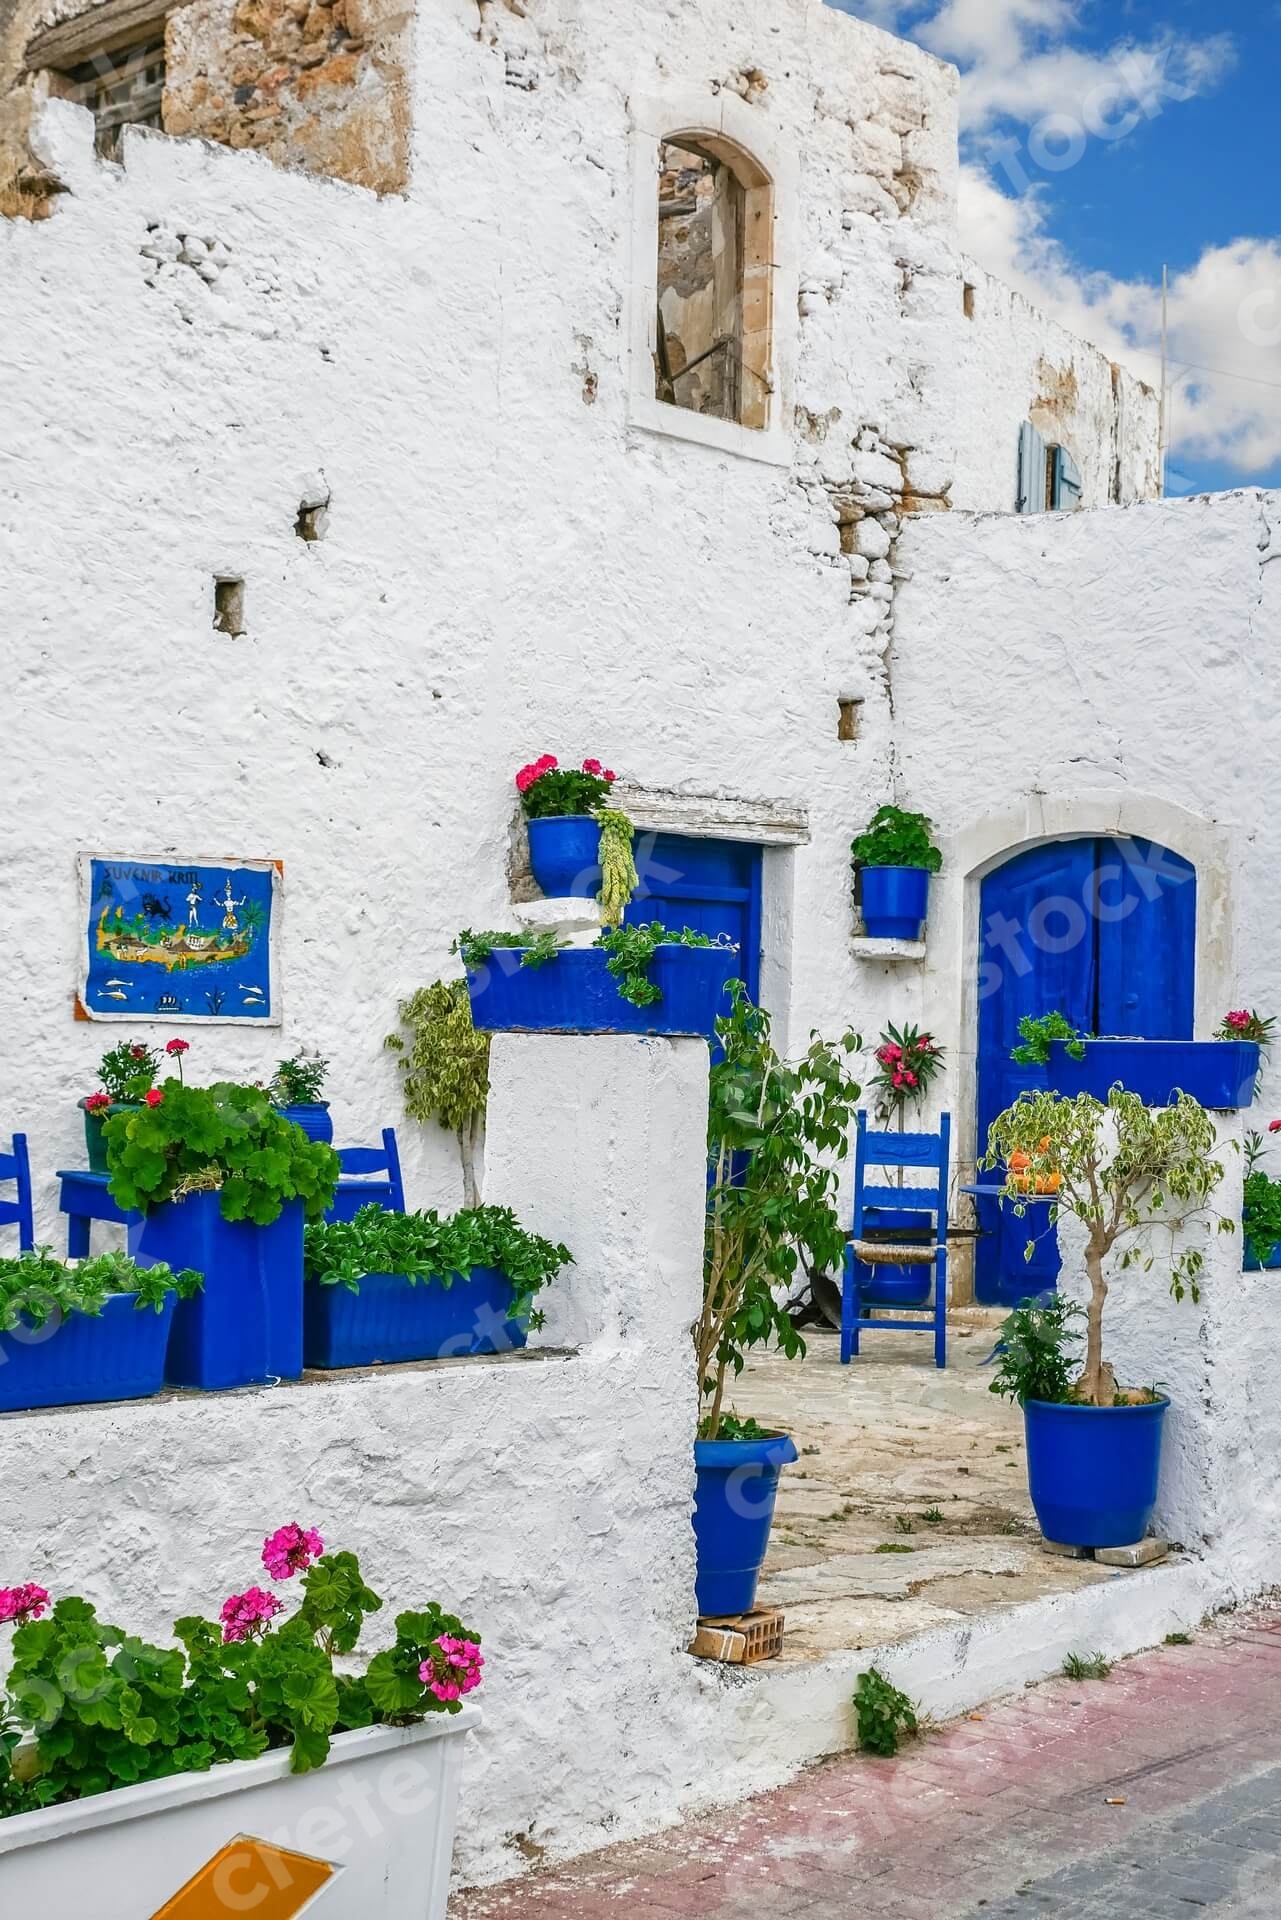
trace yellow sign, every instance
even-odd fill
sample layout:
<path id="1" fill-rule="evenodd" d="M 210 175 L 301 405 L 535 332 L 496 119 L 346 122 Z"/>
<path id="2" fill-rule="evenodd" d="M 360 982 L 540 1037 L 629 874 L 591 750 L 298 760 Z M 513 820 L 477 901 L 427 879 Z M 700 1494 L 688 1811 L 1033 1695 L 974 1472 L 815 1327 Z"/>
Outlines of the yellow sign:
<path id="1" fill-rule="evenodd" d="M 334 1866 L 242 1835 L 229 1843 L 153 1916 L 153 1920 L 227 1920 L 230 1915 L 249 1914 L 256 1920 L 292 1920 L 335 1875 Z"/>

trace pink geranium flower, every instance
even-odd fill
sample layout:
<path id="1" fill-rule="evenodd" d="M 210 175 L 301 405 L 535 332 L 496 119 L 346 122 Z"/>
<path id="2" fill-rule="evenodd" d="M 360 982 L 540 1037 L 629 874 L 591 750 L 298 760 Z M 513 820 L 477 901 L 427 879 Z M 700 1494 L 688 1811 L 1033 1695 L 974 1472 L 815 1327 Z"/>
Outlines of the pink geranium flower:
<path id="1" fill-rule="evenodd" d="M 313 1529 L 304 1529 L 295 1522 L 283 1526 L 265 1540 L 262 1555 L 263 1563 L 273 1580 L 287 1580 L 306 1570 L 324 1553 L 324 1543 L 318 1532 Z"/>
<path id="2" fill-rule="evenodd" d="M 0 1623 L 15 1622 L 22 1625 L 28 1620 L 39 1619 L 48 1607 L 50 1597 L 48 1591 L 37 1585 L 29 1583 L 10 1589 L 0 1589 Z"/>
<path id="3" fill-rule="evenodd" d="M 242 1594 L 230 1596 L 223 1604 L 220 1617 L 223 1623 L 223 1643 L 242 1642 L 265 1632 L 274 1618 L 284 1610 L 284 1604 L 279 1598 L 258 1587 L 252 1587 Z"/>
<path id="4" fill-rule="evenodd" d="M 446 1703 L 458 1700 L 481 1684 L 484 1658 L 477 1643 L 443 1634 L 434 1644 L 438 1651 L 420 1665 L 420 1679 L 429 1692 L 437 1699 Z"/>

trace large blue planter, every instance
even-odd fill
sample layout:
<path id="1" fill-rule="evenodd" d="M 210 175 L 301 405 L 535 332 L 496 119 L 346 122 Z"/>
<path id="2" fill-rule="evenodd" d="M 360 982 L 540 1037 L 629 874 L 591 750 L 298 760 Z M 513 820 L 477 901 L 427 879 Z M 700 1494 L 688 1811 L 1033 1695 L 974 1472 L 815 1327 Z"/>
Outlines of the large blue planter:
<path id="1" fill-rule="evenodd" d="M 549 898 L 595 898 L 601 886 L 601 871 L 599 861 L 599 825 L 592 816 L 562 816 L 533 819 L 527 822 L 531 865 L 534 877 L 543 894 Z"/>
<path id="2" fill-rule="evenodd" d="M 1024 1404 L 1029 1491 L 1044 1537 L 1058 1543 L 1090 1548 L 1127 1546 L 1145 1538 L 1157 1500 L 1163 1426 L 1169 1402 L 1164 1398 L 1152 1404 L 1109 1408 L 1030 1402 Z"/>
<path id="3" fill-rule="evenodd" d="M 864 866 L 860 871 L 860 899 L 865 932 L 869 938 L 918 941 L 927 914 L 930 873 L 925 868 Z"/>
<path id="4" fill-rule="evenodd" d="M 861 1305 L 913 1309 L 928 1304 L 933 1284 L 932 1268 L 921 1264 L 875 1265 L 853 1260 L 852 1267 Z M 933 1213 L 868 1207 L 865 1211 L 864 1224 L 867 1229 L 919 1230 L 933 1242 Z"/>
<path id="5" fill-rule="evenodd" d="M 307 1282 L 304 1294 L 304 1361 L 309 1368 L 335 1369 L 509 1351 L 526 1346 L 526 1324 L 508 1317 L 513 1295 L 511 1281 L 497 1269 L 475 1268 L 466 1280 L 456 1275 L 448 1287 L 437 1277 L 412 1283 L 404 1275 L 374 1274 L 363 1276 L 358 1294 L 343 1286 Z"/>
<path id="6" fill-rule="evenodd" d="M 1248 1108 L 1253 1102 L 1261 1052 L 1257 1043 L 1230 1041 L 1197 1042 L 1122 1038 L 1103 1038 L 1084 1041 L 1084 1058 L 1075 1060 L 1068 1052 L 1066 1042 L 1052 1042 L 1048 1074 L 1050 1087 L 1070 1098 L 1086 1092 L 1106 1103 L 1112 1085 L 1119 1082 L 1126 1091 L 1139 1095 L 1150 1108 L 1174 1105 L 1180 1090 L 1207 1108 L 1217 1110 Z"/>
<path id="7" fill-rule="evenodd" d="M 32 1328 L 0 1334 L 0 1413 L 83 1403 L 122 1401 L 152 1396 L 161 1390 L 176 1298 L 170 1293 L 159 1314 L 150 1308 L 137 1310 L 135 1294 L 109 1297 L 100 1316 L 72 1312 L 58 1327 Z"/>
<path id="8" fill-rule="evenodd" d="M 730 1010 L 725 988 L 741 969 L 737 950 L 729 947 L 694 948 L 674 944 L 658 947 L 649 974 L 662 993 L 659 1002 L 639 1008 L 621 997 L 616 979 L 607 969 L 608 954 L 601 948 L 570 949 L 535 969 L 521 966 L 522 949 L 496 949 L 485 968 L 467 974 L 475 1027 L 492 1031 L 540 1031 L 712 1036 L 715 1019 Z"/>
<path id="9" fill-rule="evenodd" d="M 166 1371 L 169 1384 L 215 1390 L 299 1377 L 302 1371 L 303 1207 L 300 1201 L 287 1203 L 277 1221 L 268 1226 L 223 1220 L 217 1191 L 168 1202 L 128 1227 L 129 1252 L 143 1266 L 166 1261 L 175 1271 L 192 1267 L 206 1276 L 202 1293 L 176 1305 Z"/>
<path id="10" fill-rule="evenodd" d="M 746 1612 L 753 1607 L 761 1569 L 767 1552 L 781 1468 L 799 1458 L 794 1442 L 786 1434 L 759 1441 L 695 1441 L 696 1491 L 693 1522 L 697 1548 L 696 1600 L 699 1616 L 714 1618 Z"/>
<path id="11" fill-rule="evenodd" d="M 299 1126 L 310 1141 L 332 1144 L 334 1130 L 328 1102 L 279 1106 L 274 1110 L 286 1120 Z"/>

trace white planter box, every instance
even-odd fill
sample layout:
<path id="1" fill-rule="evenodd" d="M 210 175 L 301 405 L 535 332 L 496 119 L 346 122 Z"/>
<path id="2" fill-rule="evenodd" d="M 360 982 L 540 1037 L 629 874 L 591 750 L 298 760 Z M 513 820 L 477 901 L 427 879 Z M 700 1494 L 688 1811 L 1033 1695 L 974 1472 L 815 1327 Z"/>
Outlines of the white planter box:
<path id="1" fill-rule="evenodd" d="M 0 1821 L 0 1915 L 32 1914 L 43 1920 L 149 1920 L 229 1842 L 248 1837 L 336 1866 L 334 1877 L 300 1911 L 317 1920 L 445 1920 L 464 1736 L 481 1716 L 471 1707 L 405 1728 L 380 1727 L 339 1734 L 323 1770 L 291 1775 L 288 1749 L 249 1761 L 155 1781 Z M 273 1884 L 261 1889 L 262 1872 L 244 1858 L 225 1869 L 217 1911 L 252 1913 L 280 1893 Z"/>

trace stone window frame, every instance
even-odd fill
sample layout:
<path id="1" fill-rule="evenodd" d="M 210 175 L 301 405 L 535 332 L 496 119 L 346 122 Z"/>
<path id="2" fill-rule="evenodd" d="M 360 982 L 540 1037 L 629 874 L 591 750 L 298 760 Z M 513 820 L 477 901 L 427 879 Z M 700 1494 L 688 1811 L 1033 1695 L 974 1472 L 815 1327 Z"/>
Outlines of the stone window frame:
<path id="1" fill-rule="evenodd" d="M 797 220 L 798 161 L 757 106 L 750 106 L 735 94 L 690 87 L 632 99 L 633 244 L 627 320 L 629 349 L 628 420 L 633 427 L 773 465 L 790 466 L 795 458 L 791 428 L 798 311 Z M 659 400 L 653 388 L 657 332 L 659 225 L 658 185 L 663 144 L 692 142 L 733 168 L 746 194 L 744 308 L 756 321 L 744 329 L 745 360 L 770 385 L 768 424 L 759 428 L 705 415 Z"/>
<path id="2" fill-rule="evenodd" d="M 101 89 L 85 79 L 82 69 L 100 59 L 107 61 L 113 53 L 136 57 L 153 42 L 163 45 L 168 17 L 182 0 L 101 0 L 95 5 L 87 5 L 53 25 L 39 29 L 27 43 L 23 58 L 28 72 L 42 78 L 48 93 L 85 105 L 94 116 L 97 129 L 95 144 L 99 157 L 117 157 L 101 144 L 103 129 L 94 96 Z M 135 121 L 127 113 L 115 126 L 117 136 L 126 124 L 155 124 Z M 101 88 L 108 86 L 113 79 L 109 66 L 103 70 Z"/>

